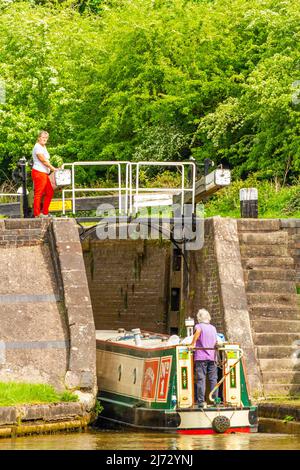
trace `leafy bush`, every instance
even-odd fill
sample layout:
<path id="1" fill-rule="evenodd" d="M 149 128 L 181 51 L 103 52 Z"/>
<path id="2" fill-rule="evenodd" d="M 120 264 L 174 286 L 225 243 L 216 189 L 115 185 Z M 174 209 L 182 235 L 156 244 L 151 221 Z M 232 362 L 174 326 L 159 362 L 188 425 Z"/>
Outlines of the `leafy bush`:
<path id="1" fill-rule="evenodd" d="M 252 172 L 259 171 L 262 179 L 278 178 L 283 183 L 291 183 L 293 176 L 298 176 L 300 168 L 299 59 L 300 12 L 298 0 L 281 1 L 267 0 L 68 0 L 61 2 L 46 0 L 10 1 L 0 0 L 0 91 L 5 86 L 5 101 L 0 99 L 0 168 L 8 174 L 13 164 L 22 154 L 29 157 L 38 131 L 45 128 L 50 132 L 49 153 L 62 157 L 64 161 L 89 160 L 182 160 L 192 154 L 200 162 L 207 157 L 231 166 L 235 177 L 245 178 Z"/>
<path id="2" fill-rule="evenodd" d="M 257 175 L 253 175 L 244 181 L 241 180 L 235 181 L 228 187 L 221 190 L 208 201 L 205 205 L 205 213 L 206 217 L 217 215 L 237 218 L 240 217 L 240 208 L 239 193 L 240 189 L 254 187 L 258 188 L 258 207 L 259 217 L 266 218 L 273 218 L 300 217 L 300 185 L 290 186 L 282 186 L 276 180 L 268 181 L 257 179 Z"/>

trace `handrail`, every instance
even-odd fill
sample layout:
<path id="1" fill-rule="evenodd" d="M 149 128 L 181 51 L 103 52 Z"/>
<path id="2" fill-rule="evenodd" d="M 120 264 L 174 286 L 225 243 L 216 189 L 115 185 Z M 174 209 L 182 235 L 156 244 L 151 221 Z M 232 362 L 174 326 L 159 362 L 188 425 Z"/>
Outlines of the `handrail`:
<path id="1" fill-rule="evenodd" d="M 152 161 L 143 161 L 139 162 L 130 162 L 129 167 L 130 173 L 129 177 L 130 197 L 130 215 L 133 211 L 132 202 L 132 170 L 135 165 L 136 169 L 136 185 L 135 196 L 138 196 L 140 192 L 167 192 L 181 193 L 181 211 L 183 214 L 184 204 L 184 196 L 185 192 L 192 192 L 192 205 L 194 208 L 195 202 L 196 174 L 196 166 L 194 162 L 184 162 Z M 141 188 L 139 185 L 139 172 L 141 166 L 170 166 L 181 167 L 181 188 L 160 188 L 156 187 L 152 188 Z M 185 176 L 184 171 L 185 167 L 192 167 L 192 188 L 185 188 Z"/>
<path id="2" fill-rule="evenodd" d="M 65 214 L 65 195 L 68 191 L 72 193 L 72 211 L 74 215 L 76 212 L 76 192 L 92 192 L 101 191 L 106 192 L 117 191 L 119 195 L 119 210 L 122 211 L 122 191 L 125 191 L 125 211 L 127 210 L 128 188 L 128 172 L 127 165 L 131 163 L 127 161 L 80 161 L 78 162 L 66 163 L 62 165 L 63 170 L 66 166 L 71 166 L 71 173 L 72 189 L 62 189 L 62 196 L 63 214 Z M 118 166 L 118 186 L 113 188 L 75 188 L 75 166 Z M 126 173 L 126 178 L 125 176 L 126 183 L 125 187 L 122 187 L 122 176 L 121 172 L 122 168 L 122 165 L 126 165 L 125 169 Z"/>
<path id="3" fill-rule="evenodd" d="M 209 348 L 207 347 L 194 347 L 192 348 L 188 345 L 187 345 L 189 349 L 196 350 L 212 350 L 221 351 L 219 350 L 226 351 L 239 351 L 241 354 L 238 360 L 231 366 L 229 370 L 216 385 L 210 393 L 209 396 L 209 401 L 214 402 L 213 398 L 212 397 L 213 393 L 217 390 L 231 371 L 241 360 L 244 354 L 242 349 L 240 348 L 234 348 L 226 347 L 228 348 L 220 347 Z"/>
<path id="4" fill-rule="evenodd" d="M 232 369 L 236 367 L 236 366 L 241 360 L 244 354 L 242 349 L 240 348 L 234 348 L 231 350 L 238 351 L 241 353 L 241 354 L 238 360 L 231 366 L 229 370 L 216 385 L 210 393 L 209 395 L 209 399 L 211 402 L 215 402 L 214 401 L 212 397 L 213 393 L 218 389 L 225 379 L 230 373 Z M 228 351 L 232 349 L 228 348 L 218 348 L 218 350 L 221 350 Z"/>
<path id="5" fill-rule="evenodd" d="M 114 161 L 81 161 L 70 163 L 64 163 L 61 168 L 71 167 L 71 189 L 62 189 L 62 196 L 63 215 L 65 215 L 65 196 L 68 192 L 72 194 L 72 213 L 76 214 L 76 193 L 81 192 L 106 192 L 117 191 L 119 196 L 119 209 L 122 213 L 122 192 L 125 192 L 125 198 L 124 211 L 126 215 L 132 215 L 133 211 L 133 198 L 141 193 L 151 192 L 156 193 L 165 192 L 181 194 L 181 212 L 183 215 L 184 207 L 185 193 L 190 192 L 192 196 L 192 205 L 194 208 L 195 202 L 196 176 L 196 166 L 194 162 L 177 162 L 155 161 L 144 162 Z M 79 166 L 110 166 L 118 166 L 118 186 L 113 188 L 76 188 L 75 177 L 75 169 Z M 142 188 L 139 183 L 140 169 L 141 166 L 169 166 L 180 167 L 181 175 L 181 188 Z M 192 180 L 191 187 L 185 188 L 185 170 L 186 166 L 192 168 Z M 135 190 L 133 193 L 133 173 L 134 167 L 136 170 L 136 177 Z M 122 185 L 122 170 L 125 164 L 125 185 Z M 128 205 L 128 198 L 129 200 L 129 208 Z"/>

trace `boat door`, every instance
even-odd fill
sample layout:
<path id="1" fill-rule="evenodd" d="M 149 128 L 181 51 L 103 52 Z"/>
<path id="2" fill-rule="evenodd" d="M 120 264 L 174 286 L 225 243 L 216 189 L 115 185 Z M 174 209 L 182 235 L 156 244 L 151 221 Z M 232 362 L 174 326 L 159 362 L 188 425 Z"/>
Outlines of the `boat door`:
<path id="1" fill-rule="evenodd" d="M 194 398 L 194 389 L 193 366 L 193 361 L 192 352 L 187 346 L 183 345 L 177 345 L 176 348 L 177 389 L 177 406 L 180 408 L 188 408 L 193 406 Z"/>
<path id="2" fill-rule="evenodd" d="M 238 344 L 224 344 L 224 351 L 225 357 L 223 374 L 227 377 L 225 378 L 224 391 L 224 403 L 233 405 L 234 406 L 241 406 L 241 385 L 240 368 L 241 350 Z"/>

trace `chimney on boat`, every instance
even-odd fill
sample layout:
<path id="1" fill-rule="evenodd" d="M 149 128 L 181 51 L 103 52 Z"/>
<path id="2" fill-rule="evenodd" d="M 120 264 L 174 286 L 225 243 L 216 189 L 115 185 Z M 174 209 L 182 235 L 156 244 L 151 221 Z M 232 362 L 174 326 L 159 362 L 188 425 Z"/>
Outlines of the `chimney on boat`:
<path id="1" fill-rule="evenodd" d="M 188 337 L 193 336 L 194 323 L 195 323 L 193 318 L 189 317 L 185 319 L 185 324 L 187 332 L 187 335 Z"/>
<path id="2" fill-rule="evenodd" d="M 134 335 L 134 337 L 135 345 L 140 346 L 141 346 L 142 343 L 141 338 L 141 330 L 138 328 L 134 329 L 132 329 L 132 331 Z"/>

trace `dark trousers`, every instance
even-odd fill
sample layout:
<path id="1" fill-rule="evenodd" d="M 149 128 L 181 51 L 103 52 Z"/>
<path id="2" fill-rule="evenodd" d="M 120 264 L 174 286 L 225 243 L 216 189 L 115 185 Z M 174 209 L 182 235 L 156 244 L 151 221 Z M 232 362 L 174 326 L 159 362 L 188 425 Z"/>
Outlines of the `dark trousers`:
<path id="1" fill-rule="evenodd" d="M 198 403 L 202 403 L 205 401 L 206 381 L 206 377 L 208 374 L 208 378 L 210 386 L 210 391 L 216 386 L 217 382 L 217 364 L 213 361 L 205 360 L 207 361 L 203 361 L 195 360 L 195 371 L 196 393 L 196 399 Z M 214 392 L 213 397 L 214 399 L 218 397 L 218 389 Z"/>

